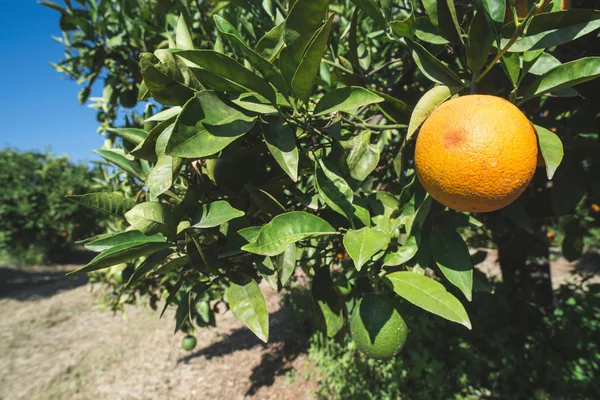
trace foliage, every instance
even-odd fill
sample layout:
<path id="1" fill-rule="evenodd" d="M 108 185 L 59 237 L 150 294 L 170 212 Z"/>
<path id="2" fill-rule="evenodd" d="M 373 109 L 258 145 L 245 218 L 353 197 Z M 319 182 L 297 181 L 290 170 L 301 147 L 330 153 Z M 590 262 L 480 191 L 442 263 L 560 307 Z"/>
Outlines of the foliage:
<path id="1" fill-rule="evenodd" d="M 583 199 L 592 201 L 597 189 L 593 177 L 598 168 L 596 115 L 589 116 L 592 133 L 581 137 L 580 122 L 587 110 L 597 110 L 598 95 L 556 100 L 555 96 L 576 96 L 574 86 L 599 77 L 600 58 L 583 44 L 598 37 L 599 11 L 580 9 L 560 11 L 560 2 L 537 2 L 525 18 L 505 21 L 505 0 L 473 2 L 347 1 L 310 0 L 260 3 L 191 1 L 117 2 L 82 0 L 77 7 L 45 4 L 60 11 L 68 57 L 58 69 L 91 85 L 102 70 L 106 72 L 104 96 L 93 105 L 101 110 L 101 130 L 111 138 L 98 154 L 117 168 L 126 181 L 121 194 L 111 190 L 70 199 L 120 218 L 121 231 L 135 232 L 136 241 L 119 233 L 92 239 L 85 244 L 102 252 L 79 272 L 92 272 L 96 279 L 109 280 L 115 265 L 126 264 L 133 272 L 124 286 L 113 280 L 107 304 L 114 309 L 125 299 L 146 298 L 154 308 L 160 298 L 177 307 L 175 331 L 187 331 L 214 323 L 214 311 L 223 303 L 262 340 L 269 338 L 268 309 L 257 282 L 263 279 L 276 291 L 285 287 L 298 264 L 310 278 L 317 325 L 332 337 L 342 332 L 347 314 L 347 303 L 375 290 L 390 293 L 398 303 L 405 301 L 470 329 L 472 324 L 464 302 L 486 283 L 476 275 L 463 238 L 455 232 L 467 230 L 473 241 L 493 241 L 521 261 L 549 256 L 545 227 L 559 218 L 573 218 L 562 248 L 577 258 L 587 228 L 573 212 Z M 517 202 L 497 213 L 473 216 L 446 209 L 426 194 L 413 173 L 414 139 L 420 125 L 435 108 L 449 98 L 470 93 L 492 93 L 520 105 L 536 125 L 546 173 L 539 172 L 530 188 Z M 156 101 L 161 109 L 155 116 L 148 105 L 144 121 L 134 113 L 121 128 L 114 127 L 118 105 L 128 106 L 119 93 L 136 86 L 139 101 Z M 593 83 L 579 86 L 584 94 Z M 97 242 L 109 238 L 110 248 Z"/>
<path id="2" fill-rule="evenodd" d="M 515 399 L 591 399 L 600 396 L 597 378 L 600 373 L 600 350 L 596 338 L 600 333 L 600 286 L 594 284 L 587 292 L 573 287 L 563 287 L 557 294 L 558 307 L 551 311 L 524 305 L 526 311 L 518 317 L 525 319 L 519 324 L 507 322 L 519 313 L 509 309 L 504 289 L 500 283 L 493 295 L 482 295 L 471 315 L 475 329 L 469 332 L 438 319 L 404 311 L 411 330 L 403 352 L 391 360 L 382 362 L 367 357 L 358 350 L 347 334 L 339 342 L 328 338 L 320 332 L 314 333 L 310 341 L 309 362 L 319 383 L 318 397 L 330 399 L 431 399 L 444 398 L 467 399 L 508 398 Z"/>
<path id="3" fill-rule="evenodd" d="M 0 184 L 3 189 L 0 195 L 0 246 L 3 262 L 30 265 L 45 262 L 59 261 L 65 254 L 74 240 L 78 240 L 103 231 L 103 218 L 98 213 L 90 212 L 64 200 L 65 195 L 93 190 L 92 179 L 97 175 L 85 165 L 72 164 L 66 157 L 55 157 L 51 153 L 21 152 L 10 149 L 0 150 Z"/>

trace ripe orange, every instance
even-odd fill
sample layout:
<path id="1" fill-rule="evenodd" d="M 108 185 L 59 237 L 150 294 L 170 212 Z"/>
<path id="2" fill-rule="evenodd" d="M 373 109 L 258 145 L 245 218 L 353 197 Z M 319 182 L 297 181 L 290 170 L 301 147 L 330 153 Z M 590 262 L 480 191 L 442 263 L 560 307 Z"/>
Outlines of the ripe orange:
<path id="1" fill-rule="evenodd" d="M 538 151 L 537 138 L 533 126 L 524 114 L 513 104 L 499 97 L 486 95 L 468 95 L 449 100 L 437 108 L 423 124 L 417 138 L 415 153 L 416 172 L 420 182 L 433 198 L 444 205 L 459 211 L 486 212 L 497 210 L 509 204 L 521 195 L 531 181 L 536 168 Z"/>
<path id="2" fill-rule="evenodd" d="M 596 213 L 600 212 L 600 205 L 594 203 L 594 204 L 591 205 L 591 210 L 595 213 Z"/>

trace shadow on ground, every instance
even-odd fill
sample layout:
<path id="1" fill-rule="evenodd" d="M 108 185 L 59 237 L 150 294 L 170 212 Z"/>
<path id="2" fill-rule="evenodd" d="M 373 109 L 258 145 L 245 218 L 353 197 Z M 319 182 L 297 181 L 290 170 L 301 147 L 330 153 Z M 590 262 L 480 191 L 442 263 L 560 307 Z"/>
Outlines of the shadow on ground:
<path id="1" fill-rule="evenodd" d="M 244 396 L 250 396 L 256 394 L 259 389 L 264 386 L 270 386 L 274 384 L 276 377 L 285 375 L 292 370 L 292 362 L 301 355 L 306 353 L 308 348 L 308 332 L 298 325 L 294 319 L 291 310 L 284 308 L 270 315 L 270 335 L 268 344 L 263 343 L 248 328 L 241 328 L 234 331 L 220 340 L 185 357 L 181 358 L 178 362 L 187 363 L 194 358 L 201 357 L 211 359 L 221 357 L 239 351 L 249 350 L 259 345 L 264 349 L 260 363 L 253 369 L 249 379 L 251 385 Z"/>
<path id="2" fill-rule="evenodd" d="M 74 268 L 69 269 L 62 267 L 47 267 L 32 269 L 18 269 L 7 267 L 0 267 L 0 298 L 10 298 L 23 301 L 45 297 L 50 297 L 62 291 L 73 289 L 87 283 L 88 279 L 86 274 L 66 275 L 66 273 Z"/>

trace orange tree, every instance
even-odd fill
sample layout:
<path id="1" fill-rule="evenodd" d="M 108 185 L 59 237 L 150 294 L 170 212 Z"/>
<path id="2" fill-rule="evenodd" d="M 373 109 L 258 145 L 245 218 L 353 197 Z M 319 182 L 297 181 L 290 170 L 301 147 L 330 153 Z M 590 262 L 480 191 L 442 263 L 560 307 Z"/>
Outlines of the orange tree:
<path id="1" fill-rule="evenodd" d="M 284 290 L 299 266 L 310 279 L 316 323 L 331 338 L 341 332 L 357 301 L 373 291 L 398 304 L 410 304 L 471 329 L 467 302 L 477 302 L 477 291 L 486 291 L 485 277 L 472 268 L 477 261 L 470 256 L 465 239 L 474 245 L 497 243 L 504 279 L 519 296 L 509 296 L 509 301 L 547 301 L 551 296 L 549 279 L 542 279 L 541 297 L 530 296 L 534 268 L 549 272 L 547 226 L 564 227 L 563 253 L 572 259 L 581 254 L 583 239 L 596 219 L 582 208 L 589 202 L 597 205 L 597 119 L 598 101 L 590 84 L 572 88 L 600 76 L 600 57 L 591 54 L 600 23 L 600 12 L 587 8 L 564 9 L 561 0 L 529 2 L 525 16 L 513 1 L 313 0 L 248 2 L 168 1 L 82 1 L 64 6 L 43 2 L 60 12 L 67 57 L 55 68 L 86 83 L 79 98 L 85 102 L 97 78 L 104 78 L 103 97 L 93 99 L 103 130 L 111 140 L 97 153 L 122 172 L 117 178 L 128 189 L 73 195 L 68 199 L 118 218 L 123 231 L 90 238 L 84 245 L 100 254 L 79 271 L 110 282 L 114 289 L 108 300 L 113 308 L 137 298 L 156 307 L 176 306 L 175 328 L 191 334 L 196 328 L 214 324 L 214 311 L 223 304 L 264 342 L 269 338 L 269 316 L 262 290 Z M 526 191 L 514 202 L 497 212 L 471 214 L 446 207 L 424 190 L 415 174 L 414 145 L 421 125 L 443 102 L 473 93 L 503 97 L 521 109 L 533 124 L 525 127 L 536 134 L 540 165 Z M 463 120 L 478 121 L 503 135 L 503 124 L 492 105 L 479 111 L 468 107 L 446 117 L 451 140 L 462 140 L 470 131 L 451 132 L 451 126 Z M 367 340 L 375 347 L 379 331 L 396 332 L 384 319 L 401 320 L 384 301 L 367 302 L 382 305 L 376 323 L 361 308 L 356 326 L 367 326 Z M 471 152 L 461 173 L 474 174 L 475 185 L 500 185 L 493 168 L 478 178 L 473 162 L 484 155 Z M 147 101 L 145 118 L 135 111 L 126 116 L 125 126 L 116 127 L 119 110 L 135 105 L 135 92 L 139 102 Z M 126 280 L 106 278 L 116 265 L 131 269 Z M 502 150 L 485 154 L 502 160 Z M 432 167 L 443 167 L 431 153 Z M 510 139 L 499 141 L 510 150 Z M 591 94 L 580 96 L 579 87 Z"/>

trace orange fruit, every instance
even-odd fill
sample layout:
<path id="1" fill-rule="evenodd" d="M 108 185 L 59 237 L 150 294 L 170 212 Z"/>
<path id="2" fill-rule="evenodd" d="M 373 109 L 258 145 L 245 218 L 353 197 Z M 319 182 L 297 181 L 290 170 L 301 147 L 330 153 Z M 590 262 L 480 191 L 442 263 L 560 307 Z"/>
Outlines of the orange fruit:
<path id="1" fill-rule="evenodd" d="M 600 207 L 599 205 L 594 203 L 594 204 L 591 205 L 591 210 L 595 213 L 596 213 L 600 212 Z"/>
<path id="2" fill-rule="evenodd" d="M 532 179 L 536 168 L 538 151 L 537 138 L 533 126 L 524 114 L 513 104 L 499 97 L 487 95 L 468 95 L 449 100 L 437 108 L 423 124 L 417 138 L 415 150 L 415 163 L 417 176 L 422 185 L 434 199 L 448 207 L 459 211 L 486 212 L 497 210 L 508 205 L 521 195 Z"/>

